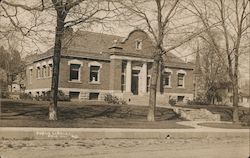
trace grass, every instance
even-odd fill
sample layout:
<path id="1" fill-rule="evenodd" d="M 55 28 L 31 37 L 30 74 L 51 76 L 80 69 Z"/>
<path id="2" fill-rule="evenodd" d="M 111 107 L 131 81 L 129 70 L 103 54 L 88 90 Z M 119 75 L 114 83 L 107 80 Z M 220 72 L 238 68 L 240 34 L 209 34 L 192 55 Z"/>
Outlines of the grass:
<path id="1" fill-rule="evenodd" d="M 85 103 L 81 102 L 59 102 L 58 107 L 58 121 L 48 121 L 48 102 L 29 101 L 25 101 L 3 100 L 1 104 L 1 112 L 0 127 L 38 127 L 79 128 L 83 127 L 90 128 L 157 128 L 161 128 L 165 129 L 170 128 L 192 128 L 175 123 L 182 120 L 175 114 L 172 109 L 162 108 L 156 108 L 156 122 L 146 122 L 147 112 L 147 107 L 142 106 L 122 105 L 109 105 L 104 103 L 96 102 L 89 102 Z"/>
<path id="2" fill-rule="evenodd" d="M 232 122 L 233 120 L 233 107 L 226 106 L 210 105 L 177 105 L 175 106 L 181 107 L 197 109 L 203 108 L 206 109 L 215 114 L 220 114 L 221 118 L 221 121 L 225 121 Z M 250 109 L 245 107 L 239 107 L 239 118 L 241 123 L 246 125 L 250 126 Z M 221 124 L 221 126 L 229 127 L 231 126 L 227 124 L 225 125 Z M 215 127 L 219 127 L 219 125 L 214 125 Z"/>
<path id="3" fill-rule="evenodd" d="M 198 125 L 204 126 L 216 128 L 232 129 L 249 129 L 249 126 L 245 126 L 240 124 L 226 123 L 201 123 Z"/>

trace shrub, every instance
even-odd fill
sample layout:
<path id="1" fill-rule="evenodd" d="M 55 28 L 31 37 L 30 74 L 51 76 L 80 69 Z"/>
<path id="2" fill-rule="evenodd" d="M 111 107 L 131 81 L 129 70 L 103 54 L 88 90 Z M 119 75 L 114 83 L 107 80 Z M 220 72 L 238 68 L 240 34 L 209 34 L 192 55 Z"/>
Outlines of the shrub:
<path id="1" fill-rule="evenodd" d="M 27 93 L 20 93 L 20 99 L 27 100 L 32 100 L 33 98 L 31 94 Z"/>
<path id="2" fill-rule="evenodd" d="M 31 100 L 46 101 L 50 101 L 50 97 L 51 91 L 47 91 L 45 94 L 37 96 L 32 96 L 31 94 L 23 93 L 19 96 L 21 97 L 19 98 L 27 100 L 31 99 Z M 64 93 L 63 91 L 59 90 L 58 93 L 58 101 L 70 101 L 70 100 L 69 96 Z"/>
<path id="3" fill-rule="evenodd" d="M 171 106 L 175 106 L 177 102 L 176 99 L 171 98 L 170 100 L 169 98 L 169 103 Z"/>
<path id="4" fill-rule="evenodd" d="M 111 94 L 106 94 L 104 97 L 104 101 L 110 104 L 124 104 L 122 105 L 127 104 L 126 101 L 120 98 L 118 98 L 118 97 Z"/>
<path id="5" fill-rule="evenodd" d="M 70 101 L 70 99 L 69 95 L 66 95 L 63 91 L 59 90 L 58 93 L 58 101 Z M 51 91 L 47 91 L 44 96 L 43 94 L 41 97 L 41 99 L 45 101 L 49 101 L 50 99 Z"/>
<path id="6" fill-rule="evenodd" d="M 199 97 L 199 98 L 192 100 L 188 100 L 187 103 L 189 105 L 209 105 L 208 101 L 206 99 L 202 98 Z"/>
<path id="7" fill-rule="evenodd" d="M 2 92 L 0 97 L 3 98 L 9 98 L 9 92 Z"/>

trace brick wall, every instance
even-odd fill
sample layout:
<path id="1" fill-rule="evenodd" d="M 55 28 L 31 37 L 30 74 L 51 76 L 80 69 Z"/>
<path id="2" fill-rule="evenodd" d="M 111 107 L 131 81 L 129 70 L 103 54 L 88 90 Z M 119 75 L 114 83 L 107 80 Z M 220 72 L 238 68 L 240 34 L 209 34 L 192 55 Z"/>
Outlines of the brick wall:
<path id="1" fill-rule="evenodd" d="M 44 60 L 30 64 L 26 67 L 26 82 L 25 80 L 26 88 L 27 90 L 38 89 L 47 89 L 51 87 L 51 77 L 50 77 L 46 75 L 45 77 L 37 78 L 37 72 L 36 67 L 37 63 L 47 62 L 51 59 L 44 59 Z M 32 69 L 32 76 L 30 76 L 30 69 Z M 31 79 L 31 83 L 30 81 Z"/>
<path id="2" fill-rule="evenodd" d="M 90 83 L 89 81 L 89 77 L 90 73 L 88 65 L 91 62 L 93 62 L 93 60 L 81 59 L 76 59 L 82 62 L 83 64 L 81 67 L 81 75 L 80 82 L 71 82 L 69 81 L 70 73 L 70 67 L 67 62 L 73 59 L 63 58 L 61 60 L 60 66 L 60 70 L 59 87 L 62 88 L 68 88 L 87 89 L 97 89 L 108 90 L 109 88 L 109 82 L 110 70 L 109 72 L 110 66 L 110 62 L 104 61 L 96 61 L 101 64 L 102 64 L 102 68 L 100 68 L 100 83 L 96 84 Z"/>

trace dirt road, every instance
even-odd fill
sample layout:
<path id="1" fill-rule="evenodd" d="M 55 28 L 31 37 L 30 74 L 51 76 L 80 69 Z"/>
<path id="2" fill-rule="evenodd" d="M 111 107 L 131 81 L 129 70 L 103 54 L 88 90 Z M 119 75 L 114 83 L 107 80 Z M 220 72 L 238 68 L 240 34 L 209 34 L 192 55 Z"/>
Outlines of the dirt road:
<path id="1" fill-rule="evenodd" d="M 241 138 L 226 139 L 214 139 L 210 138 L 201 140 L 197 139 L 188 140 L 178 139 L 167 139 L 163 140 L 149 139 L 116 139 L 82 140 L 45 140 L 41 141 L 35 140 L 0 140 L 0 154 L 1 158 L 167 158 L 237 158 L 248 158 L 249 154 L 249 140 Z"/>

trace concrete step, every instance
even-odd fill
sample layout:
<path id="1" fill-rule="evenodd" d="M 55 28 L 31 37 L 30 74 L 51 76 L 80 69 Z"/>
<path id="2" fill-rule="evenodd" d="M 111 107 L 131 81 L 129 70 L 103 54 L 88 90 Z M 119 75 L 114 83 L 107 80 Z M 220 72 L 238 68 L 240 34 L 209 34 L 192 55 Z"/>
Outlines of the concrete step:
<path id="1" fill-rule="evenodd" d="M 194 109 L 184 108 L 180 108 L 174 107 L 173 110 L 183 118 L 184 118 L 191 121 L 220 121 L 220 115 L 218 114 L 214 114 L 209 111 L 205 109 Z"/>

